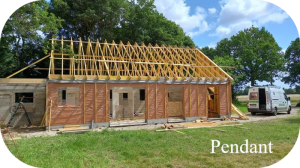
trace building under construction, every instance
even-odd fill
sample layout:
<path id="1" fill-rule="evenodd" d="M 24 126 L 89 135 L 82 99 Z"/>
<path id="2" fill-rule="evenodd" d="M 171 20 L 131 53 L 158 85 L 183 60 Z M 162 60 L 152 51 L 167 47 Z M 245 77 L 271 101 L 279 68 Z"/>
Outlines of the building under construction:
<path id="1" fill-rule="evenodd" d="M 203 117 L 214 118 L 229 117 L 231 113 L 231 84 L 232 78 L 198 49 L 178 47 L 145 45 L 116 43 L 81 41 L 58 39 L 52 39 L 52 50 L 48 55 L 6 78 L 0 79 L 0 115 L 4 116 L 7 121 L 19 101 L 20 96 L 30 97 L 23 101 L 33 125 L 39 125 L 43 119 L 46 126 L 57 127 L 76 124 L 89 125 L 93 122 L 95 127 L 104 126 L 111 126 L 115 124 L 156 124 L 177 121 L 192 121 Z M 49 68 L 35 68 L 39 70 L 48 70 L 48 79 L 30 79 L 10 78 L 18 73 L 45 59 L 50 59 Z M 26 125 L 27 121 L 21 109 L 14 118 L 11 125 L 16 126 Z"/>

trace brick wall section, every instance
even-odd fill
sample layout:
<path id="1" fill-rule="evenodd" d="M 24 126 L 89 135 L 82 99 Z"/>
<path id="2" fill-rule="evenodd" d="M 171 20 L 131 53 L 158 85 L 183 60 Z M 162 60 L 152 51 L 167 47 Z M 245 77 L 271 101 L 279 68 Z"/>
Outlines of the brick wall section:
<path id="1" fill-rule="evenodd" d="M 47 85 L 48 89 L 48 93 L 47 104 L 49 110 L 49 101 L 52 100 L 53 104 L 52 103 L 51 114 L 51 125 L 58 125 L 75 124 L 79 124 L 83 123 L 83 84 L 65 84 L 57 83 L 59 84 L 54 83 L 50 83 Z M 80 96 L 79 99 L 80 105 L 78 106 L 69 107 L 65 106 L 61 107 L 58 106 L 58 88 L 61 87 L 79 87 Z M 49 115 L 49 111 L 48 109 L 48 113 Z"/>
<path id="2" fill-rule="evenodd" d="M 175 102 L 168 102 L 167 108 L 168 116 L 170 117 L 181 116 L 183 115 L 182 110 L 183 112 L 182 108 L 183 109 L 182 105 L 182 101 L 176 102 L 178 101 L 173 101 Z"/>
<path id="3" fill-rule="evenodd" d="M 190 113 L 190 117 L 193 117 L 198 116 L 198 112 L 197 107 L 198 106 L 197 99 L 197 85 L 190 85 L 190 109 L 191 107 L 190 111 L 191 109 Z"/>
<path id="4" fill-rule="evenodd" d="M 198 85 L 198 105 L 199 103 L 198 108 L 198 116 L 206 116 L 206 91 L 207 93 L 206 89 L 207 90 L 205 85 Z"/>
<path id="5" fill-rule="evenodd" d="M 188 85 L 184 85 L 183 90 L 183 113 L 184 117 L 189 117 L 190 115 L 190 107 L 189 100 L 190 99 L 189 95 L 190 97 L 189 92 L 189 87 Z"/>
<path id="6" fill-rule="evenodd" d="M 165 95 L 166 97 L 165 92 L 165 85 L 163 84 L 157 84 L 157 93 L 156 97 L 157 101 L 156 114 L 156 118 L 165 118 Z"/>
<path id="7" fill-rule="evenodd" d="M 218 85 L 219 87 L 219 94 L 220 108 L 219 106 L 220 111 L 220 115 L 227 115 L 228 113 L 228 109 L 227 98 L 228 100 L 227 96 L 228 98 L 227 93 L 227 85 Z"/>
<path id="8" fill-rule="evenodd" d="M 85 123 L 91 123 L 94 119 L 95 105 L 94 101 L 95 97 L 95 84 L 85 84 Z"/>
<path id="9" fill-rule="evenodd" d="M 105 93 L 106 89 L 106 84 L 97 84 L 96 98 L 97 104 L 97 115 L 96 113 L 97 119 L 94 121 L 98 123 L 99 122 L 106 122 L 106 91 Z"/>
<path id="10" fill-rule="evenodd" d="M 149 84 L 148 88 L 149 90 L 149 97 L 148 95 L 149 101 L 148 99 L 149 103 L 149 119 L 155 119 L 156 117 L 156 84 Z"/>
<path id="11" fill-rule="evenodd" d="M 168 100 L 167 91 L 168 86 L 172 86 L 176 85 L 154 84 L 106 84 L 96 84 L 97 91 L 96 92 L 96 106 L 95 103 L 95 84 L 87 83 L 85 85 L 85 114 L 82 112 L 84 111 L 83 102 L 83 83 L 75 84 L 48 83 L 47 111 L 49 112 L 49 101 L 53 99 L 51 125 L 83 124 L 83 116 L 85 115 L 85 123 L 90 123 L 92 119 L 96 122 L 109 122 L 109 111 L 110 107 L 109 94 L 110 87 L 144 87 L 146 91 L 145 100 L 145 119 L 153 119 L 166 118 L 168 115 L 168 103 L 166 104 Z M 183 88 L 183 109 L 184 117 L 197 116 L 206 116 L 206 85 L 190 85 L 178 84 L 178 86 Z M 58 107 L 58 87 L 78 87 L 80 92 L 80 96 L 79 98 L 80 102 L 78 106 L 74 107 Z M 209 85 L 211 86 L 219 86 L 220 111 L 220 115 L 227 115 L 230 105 L 230 101 L 226 101 L 230 95 L 227 95 L 227 91 L 230 84 L 226 85 Z M 95 119 L 95 106 L 97 107 L 96 120 Z"/>

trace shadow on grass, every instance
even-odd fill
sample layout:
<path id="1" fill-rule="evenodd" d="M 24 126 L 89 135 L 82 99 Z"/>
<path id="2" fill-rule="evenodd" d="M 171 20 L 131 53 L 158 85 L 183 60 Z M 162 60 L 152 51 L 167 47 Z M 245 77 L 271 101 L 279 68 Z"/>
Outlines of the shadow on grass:
<path id="1" fill-rule="evenodd" d="M 300 117 L 291 117 L 283 119 L 285 122 L 292 124 L 299 124 L 300 126 Z"/>

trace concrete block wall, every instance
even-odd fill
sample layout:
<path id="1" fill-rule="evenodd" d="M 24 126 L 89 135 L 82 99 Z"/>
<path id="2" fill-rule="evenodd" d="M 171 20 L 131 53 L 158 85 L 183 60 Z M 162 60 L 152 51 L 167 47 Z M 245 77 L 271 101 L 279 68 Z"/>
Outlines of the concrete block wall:
<path id="1" fill-rule="evenodd" d="M 29 117 L 33 125 L 39 125 L 44 114 L 45 110 L 46 94 L 45 83 L 32 84 L 12 83 L 0 83 L 0 114 L 5 121 L 7 123 L 11 117 L 12 112 L 14 111 L 18 104 L 18 103 L 15 102 L 15 93 L 28 93 L 32 92 L 34 97 L 33 99 L 33 103 L 24 103 L 26 109 L 29 115 Z M 18 127 L 19 126 L 24 126 L 28 125 L 28 122 L 25 115 L 24 111 L 18 110 L 11 123 L 10 126 Z"/>

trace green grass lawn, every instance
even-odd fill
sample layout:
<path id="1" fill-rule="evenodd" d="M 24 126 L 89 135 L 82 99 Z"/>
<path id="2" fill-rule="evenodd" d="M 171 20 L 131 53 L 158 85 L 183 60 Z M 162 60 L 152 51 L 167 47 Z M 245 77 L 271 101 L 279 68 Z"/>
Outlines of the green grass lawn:
<path id="1" fill-rule="evenodd" d="M 298 100 L 291 100 L 291 104 L 292 106 L 296 106 L 299 102 Z"/>
<path id="2" fill-rule="evenodd" d="M 233 101 L 232 103 L 239 109 L 244 113 L 247 113 L 248 111 L 247 106 L 247 102 L 237 101 Z"/>
<path id="3" fill-rule="evenodd" d="M 52 137 L 42 137 L 17 140 L 19 150 L 22 157 L 20 160 L 30 165 L 38 167 L 123 167 L 222 167 L 264 167 L 276 163 L 288 154 L 293 147 L 297 139 L 299 129 L 300 117 L 296 116 L 282 119 L 278 119 L 269 121 L 246 123 L 241 127 L 250 128 L 246 129 L 236 126 L 229 127 L 211 128 L 189 129 L 180 130 L 185 134 L 172 131 L 164 132 L 156 132 L 151 130 L 119 131 L 88 132 L 83 134 L 65 134 Z M 217 154 L 211 154 L 211 140 L 218 140 L 223 144 L 243 144 L 247 138 L 250 144 L 267 144 L 271 141 L 273 145 L 271 154 L 223 154 L 220 149 L 216 149 Z M 221 128 L 224 132 L 219 131 Z"/>

